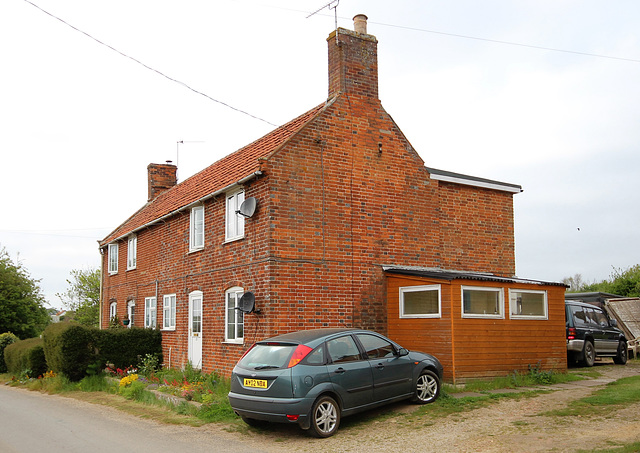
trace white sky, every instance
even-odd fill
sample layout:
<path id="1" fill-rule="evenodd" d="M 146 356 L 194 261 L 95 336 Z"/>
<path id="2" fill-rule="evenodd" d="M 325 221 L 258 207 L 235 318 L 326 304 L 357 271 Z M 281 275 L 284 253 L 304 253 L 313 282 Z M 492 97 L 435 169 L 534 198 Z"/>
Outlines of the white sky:
<path id="1" fill-rule="evenodd" d="M 352 16 L 362 12 L 369 17 L 368 32 L 378 38 L 380 99 L 428 166 L 523 185 L 524 192 L 515 196 L 517 273 L 520 277 L 555 281 L 579 273 L 588 282 L 608 278 L 612 270 L 640 263 L 639 223 L 640 219 L 640 37 L 640 3 L 636 0 L 540 0 L 532 1 L 340 0 L 337 25 L 352 29 Z M 100 266 L 97 242 L 147 202 L 147 164 L 178 159 L 180 181 L 273 129 L 270 125 L 228 108 L 158 74 L 100 44 L 23 0 L 0 1 L 0 128 L 1 134 L 0 243 L 38 279 L 51 306 L 62 307 L 55 294 L 64 291 L 71 269 Z M 178 3 L 161 0 L 33 0 L 38 6 L 106 44 L 207 95 L 274 124 L 282 124 L 324 101 L 327 95 L 327 37 L 334 27 L 333 11 L 326 8 L 310 18 L 305 18 L 330 0 L 182 0 Z"/>

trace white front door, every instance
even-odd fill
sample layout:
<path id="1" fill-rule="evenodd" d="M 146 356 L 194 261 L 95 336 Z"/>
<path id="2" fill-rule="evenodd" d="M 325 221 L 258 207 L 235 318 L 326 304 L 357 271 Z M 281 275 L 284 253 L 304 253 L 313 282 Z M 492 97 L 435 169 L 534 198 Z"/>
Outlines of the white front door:
<path id="1" fill-rule="evenodd" d="M 192 367 L 200 369 L 202 368 L 202 291 L 195 291 L 189 294 L 189 320 L 188 359 Z"/>

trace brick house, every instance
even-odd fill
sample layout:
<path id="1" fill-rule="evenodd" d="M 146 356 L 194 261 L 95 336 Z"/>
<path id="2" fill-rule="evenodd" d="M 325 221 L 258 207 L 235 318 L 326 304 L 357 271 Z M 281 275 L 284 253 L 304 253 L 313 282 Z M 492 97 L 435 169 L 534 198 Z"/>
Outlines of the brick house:
<path id="1" fill-rule="evenodd" d="M 521 191 L 520 186 L 428 168 L 378 100 L 377 39 L 366 33 L 366 16 L 356 16 L 356 32 L 340 28 L 328 35 L 329 91 L 326 101 L 265 136 L 218 161 L 180 184 L 176 184 L 176 167 L 168 163 L 148 165 L 148 202 L 99 243 L 103 266 L 101 306 L 101 327 L 107 326 L 111 317 L 128 318 L 131 326 L 160 328 L 163 333 L 164 366 L 181 367 L 188 361 L 206 371 L 216 370 L 228 375 L 236 361 L 255 340 L 295 330 L 325 327 L 362 327 L 407 340 L 397 329 L 402 320 L 388 306 L 397 306 L 398 294 L 387 293 L 396 268 L 453 270 L 507 277 L 515 275 L 513 195 Z M 413 326 L 417 341 L 403 341 L 406 347 L 432 351 L 418 321 Z M 547 318 L 544 322 L 564 346 L 564 321 Z M 244 293 L 254 294 L 256 311 L 244 314 L 237 308 Z M 256 201 L 256 210 L 250 217 L 238 212 L 244 200 Z M 456 363 L 443 348 L 441 359 L 450 370 Z M 455 313 L 442 309 L 440 322 Z M 422 277 L 411 276 L 415 284 L 423 287 Z M 537 284 L 544 291 L 561 286 Z M 541 357 L 550 351 L 537 351 Z M 456 377 L 448 371 L 448 380 Z"/>

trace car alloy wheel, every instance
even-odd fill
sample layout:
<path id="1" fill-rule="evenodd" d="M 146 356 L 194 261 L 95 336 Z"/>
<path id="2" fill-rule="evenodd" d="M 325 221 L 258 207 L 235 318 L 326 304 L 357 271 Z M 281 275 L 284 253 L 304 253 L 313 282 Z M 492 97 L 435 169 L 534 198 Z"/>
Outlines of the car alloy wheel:
<path id="1" fill-rule="evenodd" d="M 310 433 L 318 437 L 330 437 L 337 431 L 340 420 L 340 410 L 335 400 L 328 396 L 323 396 L 317 400 L 313 407 Z"/>
<path id="2" fill-rule="evenodd" d="M 418 378 L 416 382 L 416 386 L 414 400 L 420 404 L 424 404 L 432 402 L 438 398 L 440 389 L 440 382 L 436 374 L 429 370 L 424 370 Z"/>

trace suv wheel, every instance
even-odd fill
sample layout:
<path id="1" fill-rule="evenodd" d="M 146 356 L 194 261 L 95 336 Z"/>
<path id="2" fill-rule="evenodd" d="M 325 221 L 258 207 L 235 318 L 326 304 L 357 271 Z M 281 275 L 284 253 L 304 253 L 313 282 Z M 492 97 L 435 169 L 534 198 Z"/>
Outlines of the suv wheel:
<path id="1" fill-rule="evenodd" d="M 592 367 L 594 365 L 595 359 L 595 349 L 593 344 L 591 341 L 587 340 L 586 342 L 585 340 L 583 355 L 584 356 L 583 361 L 584 365 L 588 367 Z"/>
<path id="2" fill-rule="evenodd" d="M 617 355 L 613 358 L 614 362 L 614 363 L 624 365 L 627 363 L 627 343 L 624 341 L 620 341 L 618 346 Z"/>

